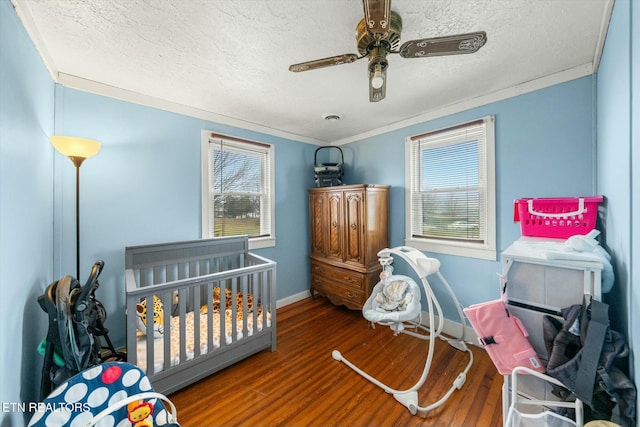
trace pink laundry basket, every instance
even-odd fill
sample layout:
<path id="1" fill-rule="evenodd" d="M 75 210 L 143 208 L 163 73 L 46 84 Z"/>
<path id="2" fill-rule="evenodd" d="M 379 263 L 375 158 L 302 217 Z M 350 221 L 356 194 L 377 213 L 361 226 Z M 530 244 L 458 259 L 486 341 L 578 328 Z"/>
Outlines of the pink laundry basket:
<path id="1" fill-rule="evenodd" d="M 565 239 L 575 235 L 585 235 L 595 228 L 599 203 L 603 201 L 603 196 L 590 196 L 592 197 L 542 198 L 525 198 L 514 200 L 514 222 L 520 222 L 522 235 L 527 236 L 557 238 Z"/>

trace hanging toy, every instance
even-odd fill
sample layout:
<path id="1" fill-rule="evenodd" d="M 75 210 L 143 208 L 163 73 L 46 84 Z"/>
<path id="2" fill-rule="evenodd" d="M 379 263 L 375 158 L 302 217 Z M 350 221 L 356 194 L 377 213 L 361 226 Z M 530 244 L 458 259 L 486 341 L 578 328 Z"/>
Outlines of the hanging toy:
<path id="1" fill-rule="evenodd" d="M 385 283 L 389 283 L 388 282 L 393 272 L 393 266 L 391 266 L 392 261 L 393 263 L 393 258 L 391 257 L 380 257 L 379 261 L 383 268 L 380 274 L 380 281 Z"/>
<path id="2" fill-rule="evenodd" d="M 145 402 L 141 400 L 139 401 L 130 403 L 127 407 L 128 413 L 128 420 L 132 423 L 133 427 L 154 427 L 151 415 L 153 411 L 153 404 L 150 402 Z"/>

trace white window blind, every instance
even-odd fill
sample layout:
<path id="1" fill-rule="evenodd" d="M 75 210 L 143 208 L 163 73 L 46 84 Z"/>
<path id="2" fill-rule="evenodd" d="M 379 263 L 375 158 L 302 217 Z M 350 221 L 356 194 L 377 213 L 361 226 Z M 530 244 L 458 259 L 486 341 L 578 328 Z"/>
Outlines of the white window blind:
<path id="1" fill-rule="evenodd" d="M 432 242 L 436 246 L 425 248 L 431 250 L 443 245 L 460 247 L 487 248 L 493 245 L 495 225 L 488 223 L 495 219 L 494 208 L 493 139 L 493 118 L 486 118 L 409 138 L 408 213 L 408 241 Z M 487 134 L 491 136 L 491 144 L 488 144 Z M 491 125 L 491 132 L 487 132 L 487 125 Z"/>
<path id="2" fill-rule="evenodd" d="M 206 165 L 203 159 L 203 170 L 206 168 L 206 183 L 203 171 L 203 233 L 204 237 L 215 237 L 246 234 L 252 239 L 273 237 L 273 190 L 272 145 L 239 139 L 217 134 L 209 134 L 203 148 L 203 157 L 206 156 Z"/>

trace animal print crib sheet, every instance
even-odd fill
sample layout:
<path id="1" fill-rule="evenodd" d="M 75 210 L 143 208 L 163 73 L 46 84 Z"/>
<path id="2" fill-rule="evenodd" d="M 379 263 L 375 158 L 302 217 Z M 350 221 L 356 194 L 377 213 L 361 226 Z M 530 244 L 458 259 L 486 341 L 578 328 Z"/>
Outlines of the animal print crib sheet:
<path id="1" fill-rule="evenodd" d="M 170 366 L 175 366 L 180 363 L 180 316 L 171 316 L 171 331 L 169 335 L 170 343 Z M 195 339 L 195 329 L 194 312 L 187 312 L 185 316 L 185 328 L 186 360 L 194 359 Z M 208 353 L 208 312 L 200 312 L 200 329 L 199 333 L 200 349 L 200 354 Z M 162 372 L 164 364 L 164 345 L 166 337 L 154 339 L 154 373 Z M 137 356 L 137 363 L 146 373 L 147 355 L 147 336 L 138 333 Z M 221 322 L 220 312 L 212 312 L 213 320 L 213 349 L 220 348 Z M 228 308 L 225 312 L 225 344 L 231 344 L 234 340 L 233 333 L 232 310 Z M 243 313 L 237 310 L 236 317 L 236 340 L 241 340 L 244 335 Z M 253 313 L 247 313 L 246 318 L 246 328 L 248 336 L 253 336 L 254 320 Z M 257 316 L 257 331 L 263 331 L 263 316 L 260 310 Z M 271 313 L 267 312 L 267 327 L 271 327 Z"/>

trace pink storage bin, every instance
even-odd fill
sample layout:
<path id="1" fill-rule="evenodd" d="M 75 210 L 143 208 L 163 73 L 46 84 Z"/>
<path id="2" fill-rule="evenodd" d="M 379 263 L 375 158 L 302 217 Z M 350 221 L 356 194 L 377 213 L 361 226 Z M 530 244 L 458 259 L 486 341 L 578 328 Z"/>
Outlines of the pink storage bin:
<path id="1" fill-rule="evenodd" d="M 575 235 L 585 235 L 595 228 L 599 203 L 603 201 L 603 196 L 593 196 L 589 197 L 565 198 L 525 198 L 514 200 L 514 222 L 520 222 L 522 236 L 544 237 L 565 239 Z"/>

